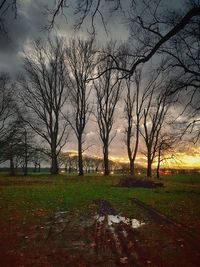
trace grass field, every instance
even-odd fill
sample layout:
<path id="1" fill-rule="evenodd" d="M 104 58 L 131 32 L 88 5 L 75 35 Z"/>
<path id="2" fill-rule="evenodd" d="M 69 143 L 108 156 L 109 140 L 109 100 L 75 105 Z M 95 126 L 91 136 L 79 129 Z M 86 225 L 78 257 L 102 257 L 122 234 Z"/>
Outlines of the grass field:
<path id="1" fill-rule="evenodd" d="M 0 216 L 1 221 L 7 220 L 12 214 L 13 210 L 18 212 L 26 219 L 31 218 L 37 210 L 43 210 L 47 213 L 52 213 L 56 211 L 73 210 L 83 213 L 88 213 L 94 205 L 93 200 L 99 198 L 110 201 L 119 213 L 128 216 L 132 216 L 136 214 L 139 216 L 138 211 L 133 205 L 130 200 L 131 197 L 135 197 L 144 202 L 152 206 L 166 215 L 183 223 L 191 226 L 200 225 L 200 174 L 179 174 L 175 175 L 169 175 L 161 176 L 165 186 L 162 188 L 151 189 L 139 188 L 120 188 L 115 186 L 120 177 L 105 177 L 101 176 L 95 177 L 69 177 L 62 175 L 55 176 L 45 175 L 25 177 L 0 177 L 0 205 L 1 209 Z"/>
<path id="2" fill-rule="evenodd" d="M 132 203 L 131 198 L 136 198 L 149 205 L 168 217 L 180 223 L 195 234 L 200 235 L 200 174 L 180 174 L 166 175 L 161 177 L 164 187 L 154 189 L 142 188 L 124 188 L 116 186 L 120 178 L 116 176 L 107 177 L 99 176 L 95 177 L 91 176 L 80 177 L 61 175 L 54 176 L 43 174 L 44 175 L 30 176 L 26 177 L 20 176 L 16 177 L 0 176 L 0 226 L 3 230 L 0 237 L 6 236 L 14 232 L 24 232 L 32 226 L 40 225 L 58 211 L 67 211 L 71 214 L 82 216 L 89 216 L 93 214 L 96 208 L 94 201 L 96 199 L 103 199 L 109 201 L 118 213 L 122 216 L 139 219 L 140 220 L 145 220 L 145 215 L 142 210 Z M 10 267 L 15 266 L 10 263 Z"/>

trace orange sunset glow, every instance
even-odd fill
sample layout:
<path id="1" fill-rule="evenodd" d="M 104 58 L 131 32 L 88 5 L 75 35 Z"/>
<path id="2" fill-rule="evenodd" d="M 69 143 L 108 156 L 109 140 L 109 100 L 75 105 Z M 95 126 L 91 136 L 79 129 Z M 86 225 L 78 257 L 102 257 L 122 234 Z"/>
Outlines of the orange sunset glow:
<path id="1" fill-rule="evenodd" d="M 181 168 L 185 169 L 196 168 L 200 168 L 200 150 L 198 147 L 198 150 L 194 153 L 188 153 L 188 154 L 185 152 L 177 152 L 174 156 L 174 158 L 170 159 L 170 155 L 167 155 L 166 158 L 168 158 L 168 159 L 162 162 L 161 165 L 162 167 L 173 168 Z M 120 157 L 114 156 L 110 156 L 110 160 L 117 162 L 123 163 L 127 163 L 129 162 L 128 157 L 118 156 Z M 146 162 L 146 158 L 144 155 L 140 155 L 139 157 L 138 155 L 138 159 L 136 162 L 140 165 L 145 167 Z M 157 164 L 156 159 L 153 165 L 154 169 L 155 168 Z"/>

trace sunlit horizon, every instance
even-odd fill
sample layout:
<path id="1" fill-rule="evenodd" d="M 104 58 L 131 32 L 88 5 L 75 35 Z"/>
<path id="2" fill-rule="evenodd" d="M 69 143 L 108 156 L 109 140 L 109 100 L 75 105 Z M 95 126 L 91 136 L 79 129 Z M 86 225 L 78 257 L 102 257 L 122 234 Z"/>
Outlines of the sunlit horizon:
<path id="1" fill-rule="evenodd" d="M 169 158 L 171 157 L 170 155 L 166 155 L 167 160 L 163 160 L 161 163 L 161 168 L 168 168 L 189 169 L 200 169 L 200 147 L 198 147 L 194 153 L 179 152 L 175 153 L 174 154 L 173 158 Z M 128 156 L 115 156 L 111 154 L 109 157 L 110 160 L 117 163 L 123 163 L 128 164 L 129 162 Z M 138 156 L 135 163 L 139 166 L 146 168 L 146 163 L 147 159 L 145 155 L 143 154 L 138 153 Z M 74 150 L 66 150 L 62 152 L 64 153 L 68 153 L 71 157 L 72 156 L 78 155 L 78 151 Z M 84 155 L 93 157 L 98 158 L 102 158 L 103 156 L 96 155 L 88 153 L 84 153 Z M 152 165 L 153 169 L 157 167 L 157 161 L 156 159 Z"/>

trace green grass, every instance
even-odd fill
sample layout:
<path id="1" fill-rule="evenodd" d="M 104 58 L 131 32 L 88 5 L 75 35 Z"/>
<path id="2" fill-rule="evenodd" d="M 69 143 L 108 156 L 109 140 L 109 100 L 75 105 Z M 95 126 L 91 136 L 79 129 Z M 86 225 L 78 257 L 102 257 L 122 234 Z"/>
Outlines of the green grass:
<path id="1" fill-rule="evenodd" d="M 117 211 L 124 215 L 139 218 L 144 216 L 143 212 L 131 203 L 131 198 L 134 197 L 139 199 L 152 206 L 161 212 L 185 224 L 189 224 L 195 227 L 200 223 L 200 174 L 168 175 L 161 177 L 165 184 L 164 188 L 153 189 L 135 188 L 122 188 L 114 186 L 120 177 L 111 177 L 95 176 L 80 177 L 61 175 L 53 176 L 44 174 L 39 176 L 20 177 L 0 177 L 0 220 L 5 221 L 12 217 L 13 213 L 21 214 L 21 218 L 28 220 L 32 220 L 34 216 L 40 212 L 44 211 L 49 215 L 56 211 L 70 210 L 76 212 L 88 214 L 93 211 L 95 207 L 93 200 L 99 198 L 109 200 Z"/>
<path id="2" fill-rule="evenodd" d="M 162 178 L 163 179 L 166 181 L 177 183 L 185 184 L 186 183 L 195 184 L 199 184 L 200 182 L 200 173 L 188 173 L 186 174 L 177 174 L 163 175 Z"/>

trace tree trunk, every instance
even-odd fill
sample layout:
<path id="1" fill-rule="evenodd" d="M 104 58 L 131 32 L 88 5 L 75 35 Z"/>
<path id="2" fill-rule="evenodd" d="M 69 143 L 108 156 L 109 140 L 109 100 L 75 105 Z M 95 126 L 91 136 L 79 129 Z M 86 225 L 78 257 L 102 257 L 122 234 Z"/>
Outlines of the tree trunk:
<path id="1" fill-rule="evenodd" d="M 148 152 L 148 157 L 147 172 L 147 177 L 150 178 L 152 177 L 152 164 L 151 157 L 151 153 Z"/>
<path id="2" fill-rule="evenodd" d="M 10 174 L 11 176 L 15 176 L 15 170 L 13 157 L 11 155 L 10 160 Z"/>
<path id="3" fill-rule="evenodd" d="M 72 167 L 70 165 L 68 171 L 70 174 L 72 171 Z"/>
<path id="4" fill-rule="evenodd" d="M 109 166 L 108 151 L 108 145 L 106 144 L 105 143 L 103 151 L 104 157 L 104 175 L 107 176 L 108 176 L 110 172 L 109 171 Z"/>
<path id="5" fill-rule="evenodd" d="M 52 162 L 51 167 L 51 174 L 54 175 L 58 174 L 58 164 L 56 152 L 53 148 L 52 153 L 52 157 L 51 155 L 52 159 L 51 157 Z"/>
<path id="6" fill-rule="evenodd" d="M 58 174 L 59 172 L 58 164 L 57 153 L 56 149 L 57 147 L 57 135 L 54 133 L 52 133 L 51 140 L 51 174 L 54 175 Z"/>
<path id="7" fill-rule="evenodd" d="M 160 177 L 160 172 L 159 174 L 160 170 L 160 163 L 158 163 L 157 168 L 157 175 L 156 176 L 158 180 Z"/>
<path id="8" fill-rule="evenodd" d="M 134 161 L 132 158 L 130 161 L 130 168 L 129 166 L 130 170 L 130 175 L 134 177 L 135 175 L 135 166 Z"/>
<path id="9" fill-rule="evenodd" d="M 157 179 L 161 178 L 160 177 L 160 164 L 161 156 L 161 152 L 159 148 L 158 160 L 157 169 Z"/>
<path id="10" fill-rule="evenodd" d="M 83 176 L 84 174 L 83 168 L 83 164 L 82 149 L 82 139 L 81 136 L 78 140 L 78 162 L 79 172 L 79 176 Z"/>

